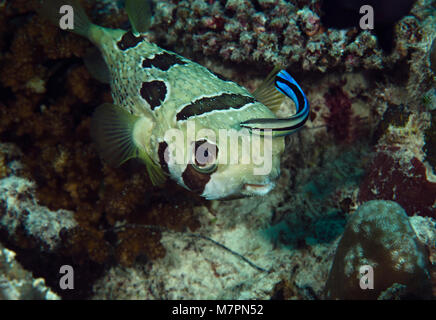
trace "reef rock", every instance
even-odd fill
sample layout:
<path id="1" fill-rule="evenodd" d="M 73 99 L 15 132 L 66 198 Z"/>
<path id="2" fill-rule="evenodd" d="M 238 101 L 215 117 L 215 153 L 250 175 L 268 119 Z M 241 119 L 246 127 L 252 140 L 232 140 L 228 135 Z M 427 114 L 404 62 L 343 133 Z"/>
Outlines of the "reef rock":
<path id="1" fill-rule="evenodd" d="M 424 246 L 418 239 L 403 208 L 393 201 L 380 201 L 374 200 L 364 204 L 354 213 L 348 222 L 344 233 L 339 243 L 325 291 L 327 299 L 431 299 L 432 295 L 429 262 L 429 258 Z M 373 278 L 368 280 L 368 288 L 364 289 L 361 286 L 361 279 L 367 271 L 361 274 L 359 269 L 363 266 L 369 266 L 372 270 Z M 372 286 L 369 284 L 373 279 Z"/>
<path id="2" fill-rule="evenodd" d="M 15 253 L 12 251 L 5 248 L 0 244 L 0 300 L 58 300 L 59 296 L 54 293 L 48 288 L 46 287 L 44 279 L 40 278 L 35 279 L 30 272 L 25 270 L 15 258 Z"/>

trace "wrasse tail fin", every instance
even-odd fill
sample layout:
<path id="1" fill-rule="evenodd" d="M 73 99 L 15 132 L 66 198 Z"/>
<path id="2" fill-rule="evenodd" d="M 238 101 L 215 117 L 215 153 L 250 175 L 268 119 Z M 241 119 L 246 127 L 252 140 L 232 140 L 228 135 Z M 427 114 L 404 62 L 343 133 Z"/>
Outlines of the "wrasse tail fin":
<path id="1" fill-rule="evenodd" d="M 43 0 L 42 5 L 39 10 L 39 14 L 51 22 L 55 25 L 59 27 L 62 17 L 66 14 L 65 12 L 61 13 L 61 9 L 65 6 L 70 6 L 73 10 L 73 29 L 67 29 L 67 30 L 85 37 L 89 38 L 90 30 L 93 25 L 78 0 Z"/>
<path id="2" fill-rule="evenodd" d="M 269 108 L 272 112 L 276 113 L 280 107 L 285 97 L 277 91 L 274 86 L 275 86 L 274 81 L 277 74 L 281 68 L 275 67 L 265 79 L 253 93 L 253 95 L 256 99 Z"/>
<path id="3" fill-rule="evenodd" d="M 262 134 L 262 130 L 272 130 L 272 135 L 273 137 L 289 135 L 301 128 L 308 119 L 310 109 L 308 100 L 302 89 L 289 73 L 282 69 L 275 78 L 275 83 L 276 89 L 293 100 L 296 106 L 296 114 L 287 118 L 274 118 L 270 119 L 266 118 L 256 119 L 252 119 L 241 123 L 240 126 L 252 130 L 260 130 L 259 133 Z"/>
<path id="4" fill-rule="evenodd" d="M 125 8 L 128 14 L 129 19 L 133 29 L 133 33 L 141 33 L 146 32 L 149 28 L 151 24 L 152 13 L 151 0 L 126 0 Z"/>
<path id="5" fill-rule="evenodd" d="M 136 145 L 133 136 L 134 127 L 139 118 L 129 113 L 121 107 L 112 104 L 106 103 L 97 108 L 93 116 L 91 124 L 91 135 L 97 146 L 97 149 L 100 155 L 110 166 L 117 167 L 132 158 L 138 158 L 144 161 L 148 173 L 153 185 L 160 185 L 167 179 L 162 170 L 150 157 L 144 150 Z"/>

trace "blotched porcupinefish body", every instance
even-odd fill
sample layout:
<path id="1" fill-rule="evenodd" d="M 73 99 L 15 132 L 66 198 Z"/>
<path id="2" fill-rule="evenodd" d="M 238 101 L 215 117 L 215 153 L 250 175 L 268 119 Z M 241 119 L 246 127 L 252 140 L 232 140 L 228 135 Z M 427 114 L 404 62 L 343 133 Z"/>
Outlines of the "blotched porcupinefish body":
<path id="1" fill-rule="evenodd" d="M 284 136 L 294 132 L 304 125 L 309 113 L 309 104 L 301 88 L 286 71 L 273 72 L 253 94 L 240 85 L 217 76 L 206 68 L 175 53 L 165 50 L 150 42 L 143 34 L 150 24 L 150 9 L 148 1 L 126 1 L 126 7 L 133 29 L 129 31 L 99 27 L 91 22 L 76 0 L 45 0 L 41 9 L 42 15 L 59 25 L 61 6 L 68 6 L 74 11 L 74 27 L 71 31 L 86 37 L 95 44 L 104 60 L 103 64 L 95 54 L 85 64 L 99 80 L 110 82 L 114 103 L 99 105 L 93 116 L 91 132 L 101 156 L 109 165 L 118 166 L 132 158 L 138 158 L 144 161 L 151 180 L 154 184 L 161 184 L 168 175 L 182 186 L 208 199 L 221 199 L 266 194 L 273 188 L 280 173 L 280 157 L 284 149 Z M 296 115 L 279 120 L 271 110 L 280 106 L 284 93 L 296 103 Z M 253 136 L 249 149 L 240 141 Z M 227 139 L 220 139 L 223 132 L 227 133 Z M 244 158 L 248 151 L 250 161 Z M 257 170 L 261 164 L 266 170 Z"/>

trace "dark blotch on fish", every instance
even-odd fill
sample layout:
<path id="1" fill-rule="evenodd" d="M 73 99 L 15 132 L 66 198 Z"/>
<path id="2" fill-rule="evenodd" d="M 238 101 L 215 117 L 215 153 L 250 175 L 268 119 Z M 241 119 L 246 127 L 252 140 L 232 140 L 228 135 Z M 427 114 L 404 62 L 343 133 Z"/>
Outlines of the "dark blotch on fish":
<path id="1" fill-rule="evenodd" d="M 409 13 L 416 0 L 324 0 L 321 8 L 323 13 L 321 20 L 324 25 L 331 28 L 337 28 L 342 29 L 352 27 L 356 27 L 360 30 L 359 22 L 363 14 L 359 13 L 361 7 L 365 5 L 369 5 L 373 7 L 374 11 L 374 31 L 377 36 L 380 47 L 389 54 L 394 47 L 394 25 L 405 16 Z"/>
<path id="2" fill-rule="evenodd" d="M 150 105 L 152 110 L 156 109 L 155 108 L 160 106 L 165 99 L 167 91 L 166 85 L 163 81 L 156 80 L 149 82 L 145 82 L 143 83 L 141 88 L 140 93 L 143 99 L 145 99 Z"/>
<path id="3" fill-rule="evenodd" d="M 136 47 L 136 45 L 143 41 L 143 37 L 141 36 L 136 37 L 132 32 L 133 31 L 129 31 L 125 33 L 122 38 L 118 43 L 117 41 L 117 46 L 118 46 L 120 50 L 126 50 L 130 48 Z"/>
<path id="4" fill-rule="evenodd" d="M 169 170 L 168 165 L 165 159 L 168 152 L 168 144 L 165 142 L 160 142 L 159 144 L 158 151 L 158 155 L 161 168 L 167 173 L 169 173 Z"/>
<path id="5" fill-rule="evenodd" d="M 183 180 L 186 186 L 192 191 L 201 195 L 204 191 L 206 184 L 209 182 L 211 174 L 213 174 L 217 169 L 217 168 L 212 172 L 208 173 L 200 172 L 194 168 L 192 164 L 188 164 L 185 170 L 182 175 Z M 197 154 L 197 150 L 205 143 L 205 140 L 200 140 L 195 142 L 194 154 Z M 215 157 L 218 157 L 218 153 L 219 151 L 217 146 L 216 151 Z M 197 162 L 197 159 L 194 160 Z"/>
<path id="6" fill-rule="evenodd" d="M 196 170 L 195 169 L 192 164 L 188 164 L 185 170 L 182 175 L 183 180 L 186 186 L 192 191 L 198 194 L 202 194 L 204 190 L 207 183 L 209 182 L 211 174 L 203 173 L 201 173 Z"/>
<path id="7" fill-rule="evenodd" d="M 238 109 L 250 103 L 254 103 L 256 100 L 251 97 L 238 94 L 231 94 L 225 93 L 218 96 L 208 97 L 202 98 L 196 101 L 191 104 L 184 107 L 177 115 L 177 121 L 186 120 L 191 117 L 196 116 L 218 110 Z"/>
<path id="8" fill-rule="evenodd" d="M 166 71 L 175 65 L 182 65 L 187 63 L 185 62 L 175 55 L 174 54 L 170 54 L 166 52 L 162 52 L 164 53 L 156 54 L 154 58 L 150 59 L 144 59 L 142 65 L 144 68 L 148 68 L 155 67 L 163 71 Z"/>

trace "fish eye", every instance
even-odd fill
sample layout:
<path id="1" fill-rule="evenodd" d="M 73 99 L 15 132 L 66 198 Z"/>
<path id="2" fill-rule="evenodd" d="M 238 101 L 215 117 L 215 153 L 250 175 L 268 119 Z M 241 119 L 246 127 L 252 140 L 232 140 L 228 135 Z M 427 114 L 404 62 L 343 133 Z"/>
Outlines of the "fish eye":
<path id="1" fill-rule="evenodd" d="M 210 173 L 214 172 L 217 168 L 217 153 L 218 149 L 216 145 L 206 140 L 197 140 L 195 146 L 193 164 L 194 169 L 202 173 Z"/>

